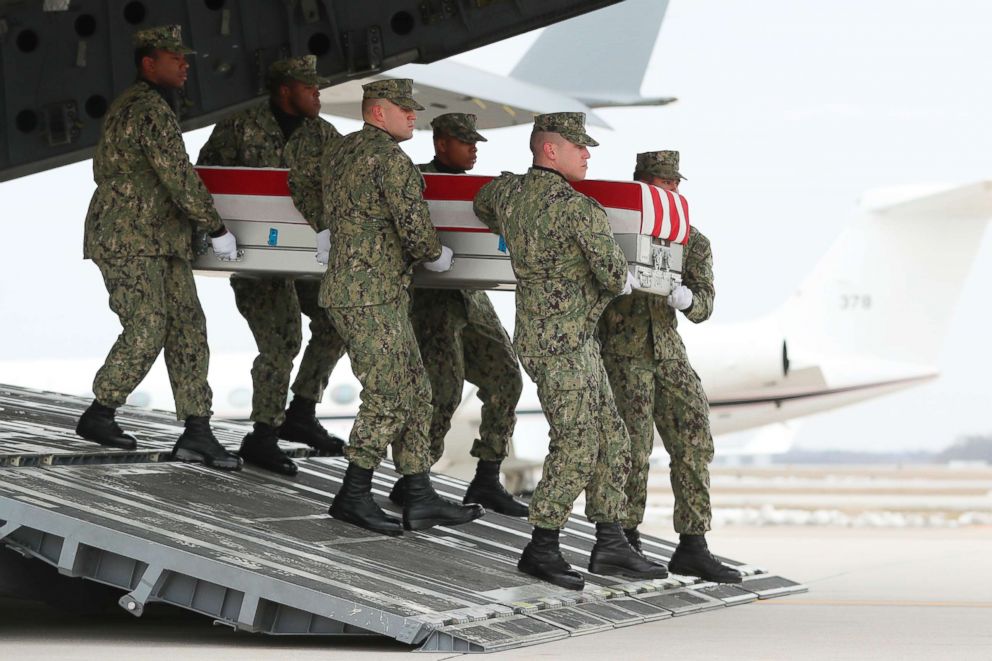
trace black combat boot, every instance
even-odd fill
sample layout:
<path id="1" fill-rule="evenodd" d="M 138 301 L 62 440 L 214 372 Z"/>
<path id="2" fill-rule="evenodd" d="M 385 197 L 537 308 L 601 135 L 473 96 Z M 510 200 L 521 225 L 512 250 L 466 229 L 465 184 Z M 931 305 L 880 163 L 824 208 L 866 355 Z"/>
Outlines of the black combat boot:
<path id="1" fill-rule="evenodd" d="M 391 501 L 398 506 L 403 507 L 406 503 L 406 477 L 401 475 L 396 481 L 388 496 Z"/>
<path id="2" fill-rule="evenodd" d="M 722 583 L 742 583 L 742 576 L 740 572 L 722 563 L 712 555 L 708 548 L 704 535 L 681 534 L 679 543 L 669 562 L 669 568 L 674 573 L 687 576 L 695 576 L 707 581 Z"/>
<path id="3" fill-rule="evenodd" d="M 405 486 L 405 503 L 403 511 L 403 527 L 407 530 L 424 530 L 437 525 L 461 525 L 485 515 L 485 509 L 479 505 L 460 505 L 443 499 L 436 493 L 431 485 L 428 472 L 404 476 Z"/>
<path id="4" fill-rule="evenodd" d="M 124 432 L 115 420 L 115 409 L 101 404 L 95 399 L 79 419 L 76 428 L 76 432 L 79 436 L 102 445 L 127 450 L 134 450 L 137 446 L 137 441 L 135 437 Z"/>
<path id="5" fill-rule="evenodd" d="M 285 419 L 278 432 L 279 438 L 307 444 L 316 450 L 317 456 L 342 456 L 345 442 L 327 431 L 316 417 L 315 413 L 316 401 L 295 395 L 287 409 Z"/>
<path id="6" fill-rule="evenodd" d="M 606 575 L 618 575 L 638 579 L 658 579 L 667 577 L 668 573 L 664 565 L 650 561 L 633 549 L 626 539 L 620 524 L 616 523 L 596 523 L 596 543 L 590 554 L 589 572 Z"/>
<path id="7" fill-rule="evenodd" d="M 188 416 L 185 422 L 185 430 L 175 444 L 172 454 L 173 458 L 180 461 L 194 463 L 202 463 L 212 468 L 235 471 L 240 470 L 243 461 L 237 455 L 226 451 L 213 434 L 209 424 L 210 418 L 206 416 Z"/>
<path id="8" fill-rule="evenodd" d="M 260 422 L 254 422 L 253 431 L 245 436 L 240 447 L 239 454 L 245 462 L 263 469 L 289 476 L 297 475 L 298 468 L 294 461 L 278 447 L 278 436 L 276 427 Z"/>
<path id="9" fill-rule="evenodd" d="M 492 511 L 509 516 L 526 518 L 529 514 L 529 506 L 513 498 L 511 494 L 506 491 L 500 481 L 500 462 L 479 460 L 476 473 L 466 492 L 463 503 L 468 504 L 478 504 L 482 506 L 488 511 Z"/>
<path id="10" fill-rule="evenodd" d="M 377 533 L 393 536 L 402 535 L 402 527 L 399 520 L 386 514 L 373 500 L 371 489 L 373 469 L 365 469 L 352 462 L 348 466 L 341 486 L 334 498 L 328 512 L 334 518 Z"/>
<path id="11" fill-rule="evenodd" d="M 580 590 L 584 588 L 584 580 L 581 574 L 573 569 L 561 554 L 559 546 L 559 530 L 535 527 L 532 533 L 532 539 L 524 549 L 517 566 L 519 571 L 567 589 Z"/>
<path id="12" fill-rule="evenodd" d="M 623 533 L 629 544 L 635 551 L 643 556 L 644 555 L 639 533 L 638 528 L 635 527 L 627 529 L 628 528 L 623 529 Z"/>

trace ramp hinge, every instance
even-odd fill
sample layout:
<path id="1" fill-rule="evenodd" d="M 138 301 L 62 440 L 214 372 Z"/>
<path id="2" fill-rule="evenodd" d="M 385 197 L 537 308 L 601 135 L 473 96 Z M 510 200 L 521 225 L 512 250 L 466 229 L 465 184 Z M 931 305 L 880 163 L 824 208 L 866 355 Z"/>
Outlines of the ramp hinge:
<path id="1" fill-rule="evenodd" d="M 364 31 L 350 31 L 342 33 L 342 43 L 346 57 L 349 74 L 372 72 L 381 70 L 383 58 L 383 46 L 380 26 L 372 26 Z"/>

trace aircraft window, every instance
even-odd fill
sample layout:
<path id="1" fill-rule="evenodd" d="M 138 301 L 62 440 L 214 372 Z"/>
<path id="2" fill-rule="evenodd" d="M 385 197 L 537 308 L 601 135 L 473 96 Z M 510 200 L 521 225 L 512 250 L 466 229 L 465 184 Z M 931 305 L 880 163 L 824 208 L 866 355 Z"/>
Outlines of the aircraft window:
<path id="1" fill-rule="evenodd" d="M 85 110 L 90 117 L 96 119 L 103 117 L 107 110 L 108 106 L 106 98 L 99 95 L 90 96 L 85 103 Z"/>
<path id="2" fill-rule="evenodd" d="M 17 46 L 21 52 L 28 53 L 32 52 L 38 47 L 39 39 L 37 33 L 32 30 L 22 30 L 18 35 L 16 39 Z"/>
<path id="3" fill-rule="evenodd" d="M 133 1 L 125 5 L 123 12 L 124 18 L 129 24 L 136 25 L 144 21 L 146 14 L 146 10 L 143 2 Z"/>
<path id="4" fill-rule="evenodd" d="M 95 33 L 97 25 L 96 20 L 91 14 L 83 14 L 76 19 L 74 23 L 75 30 L 77 35 L 84 38 L 91 36 Z"/>
<path id="5" fill-rule="evenodd" d="M 23 110 L 16 115 L 15 122 L 18 130 L 24 133 L 31 133 L 38 127 L 38 115 L 32 110 Z"/>
<path id="6" fill-rule="evenodd" d="M 395 34 L 402 36 L 407 35 L 412 32 L 415 26 L 414 18 L 409 12 L 401 11 L 393 15 L 390 22 L 391 28 Z"/>
<path id="7" fill-rule="evenodd" d="M 331 392 L 331 398 L 336 404 L 343 405 L 349 404 L 355 401 L 358 395 L 357 390 L 355 387 L 349 384 L 341 384 L 334 387 Z"/>
<path id="8" fill-rule="evenodd" d="M 252 391 L 247 388 L 242 387 L 232 390 L 228 395 L 228 401 L 230 405 L 237 407 L 245 407 L 251 405 L 252 395 Z"/>
<path id="9" fill-rule="evenodd" d="M 225 0 L 205 0 L 205 5 L 209 10 L 216 11 L 221 9 L 225 5 Z"/>
<path id="10" fill-rule="evenodd" d="M 329 38 L 326 34 L 318 32 L 312 35 L 308 41 L 308 48 L 311 54 L 321 57 L 331 50 L 331 42 Z"/>

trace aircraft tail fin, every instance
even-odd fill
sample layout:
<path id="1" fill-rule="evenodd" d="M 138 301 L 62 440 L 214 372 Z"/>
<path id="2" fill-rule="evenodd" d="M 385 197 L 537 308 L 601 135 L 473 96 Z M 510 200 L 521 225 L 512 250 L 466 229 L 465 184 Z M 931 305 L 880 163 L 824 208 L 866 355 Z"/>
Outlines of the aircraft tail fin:
<path id="1" fill-rule="evenodd" d="M 591 107 L 639 105 L 658 105 L 675 100 L 671 98 L 646 98 L 641 96 L 641 87 L 668 4 L 668 0 L 626 0 L 616 5 L 566 21 L 546 29 L 512 71 L 511 77 L 574 97 Z M 570 53 L 566 66 L 559 64 L 563 52 Z"/>
<path id="2" fill-rule="evenodd" d="M 857 357 L 895 364 L 935 365 L 955 305 L 976 256 L 986 226 L 992 217 L 992 179 L 967 185 L 908 193 L 905 189 L 877 192 L 863 202 L 864 216 L 845 230 L 786 306 L 782 319 L 790 352 L 809 347 L 821 355 Z"/>

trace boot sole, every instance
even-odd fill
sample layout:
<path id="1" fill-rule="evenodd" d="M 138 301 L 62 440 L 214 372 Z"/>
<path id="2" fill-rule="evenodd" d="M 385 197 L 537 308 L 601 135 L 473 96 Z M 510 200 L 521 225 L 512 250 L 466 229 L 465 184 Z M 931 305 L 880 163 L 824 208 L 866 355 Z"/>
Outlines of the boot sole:
<path id="1" fill-rule="evenodd" d="M 416 531 L 429 529 L 436 526 L 451 526 L 462 525 L 477 519 L 485 515 L 486 511 L 483 508 L 481 511 L 477 510 L 471 510 L 469 516 L 460 517 L 456 520 L 435 518 L 415 519 L 409 519 L 404 513 L 403 522 L 403 527 L 405 530 Z"/>
<path id="2" fill-rule="evenodd" d="M 531 568 L 529 564 L 521 560 L 517 565 L 519 571 L 538 579 L 566 589 L 575 590 L 580 590 L 584 589 L 584 580 L 580 576 L 578 580 L 573 579 L 569 580 L 561 579 L 557 579 L 535 568 Z"/>
<path id="3" fill-rule="evenodd" d="M 669 572 L 684 576 L 689 576 L 698 578 L 704 581 L 725 584 L 742 584 L 743 576 L 732 577 L 721 579 L 705 573 L 692 570 L 688 568 L 680 569 L 677 565 L 674 568 L 669 564 Z"/>
<path id="4" fill-rule="evenodd" d="M 268 464 L 252 460 L 241 455 L 244 463 L 263 470 L 290 477 L 297 475 L 298 469 L 294 462 L 292 469 L 287 468 L 280 465 Z"/>
<path id="5" fill-rule="evenodd" d="M 521 513 L 514 513 L 509 511 L 505 508 L 498 507 L 491 503 L 487 503 L 480 499 L 470 500 L 466 497 L 461 504 L 466 505 L 480 505 L 488 512 L 495 512 L 502 515 L 518 518 L 525 518 L 529 517 L 529 508 L 527 508 Z"/>
<path id="6" fill-rule="evenodd" d="M 327 512 L 332 518 L 361 528 L 375 533 L 390 536 L 402 536 L 404 530 L 400 527 L 386 529 L 370 527 L 361 521 L 350 516 L 342 514 L 337 514 L 331 509 Z M 400 523 L 397 520 L 397 525 Z"/>
<path id="7" fill-rule="evenodd" d="M 127 450 L 136 450 L 138 446 L 137 441 L 117 444 L 117 443 L 107 442 L 82 433 L 77 429 L 75 434 L 86 440 L 95 443 L 104 447 L 108 447 L 116 449 Z"/>
<path id="8" fill-rule="evenodd" d="M 172 455 L 174 459 L 186 463 L 201 463 L 208 467 L 220 470 L 233 471 L 240 471 L 243 463 L 239 460 L 233 463 L 235 465 L 223 465 L 212 457 L 202 453 L 182 448 L 174 449 Z"/>
<path id="9" fill-rule="evenodd" d="M 660 579 L 667 578 L 669 574 L 668 570 L 662 569 L 654 570 L 646 572 L 638 572 L 622 566 L 603 562 L 594 563 L 590 563 L 588 569 L 590 573 L 601 575 L 623 576 L 628 578 L 641 579 Z"/>

